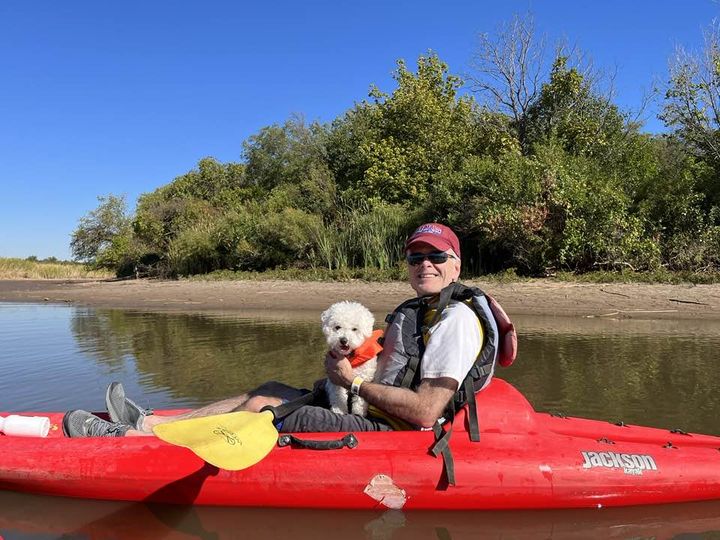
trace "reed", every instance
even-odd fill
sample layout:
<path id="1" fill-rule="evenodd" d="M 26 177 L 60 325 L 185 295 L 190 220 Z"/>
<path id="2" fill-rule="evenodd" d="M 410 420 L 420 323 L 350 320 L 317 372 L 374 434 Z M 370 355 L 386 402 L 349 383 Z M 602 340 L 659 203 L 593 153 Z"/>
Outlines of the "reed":
<path id="1" fill-rule="evenodd" d="M 114 277 L 114 273 L 107 270 L 90 270 L 83 264 L 68 262 L 48 262 L 34 261 L 16 258 L 0 258 L 0 279 L 101 279 Z"/>
<path id="2" fill-rule="evenodd" d="M 380 204 L 370 208 L 361 208 L 353 213 L 349 230 L 350 242 L 356 252 L 359 265 L 366 269 L 371 268 L 377 268 L 381 270 L 387 270 L 396 266 L 403 258 L 403 249 L 407 226 L 407 214 L 401 207 Z"/>
<path id="3" fill-rule="evenodd" d="M 344 269 L 348 268 L 349 264 L 348 252 L 344 240 L 338 230 L 332 225 L 330 226 L 320 223 L 314 226 L 310 232 L 311 237 L 314 243 L 314 250 L 310 257 L 310 261 L 313 266 L 318 266 L 330 271 Z"/>

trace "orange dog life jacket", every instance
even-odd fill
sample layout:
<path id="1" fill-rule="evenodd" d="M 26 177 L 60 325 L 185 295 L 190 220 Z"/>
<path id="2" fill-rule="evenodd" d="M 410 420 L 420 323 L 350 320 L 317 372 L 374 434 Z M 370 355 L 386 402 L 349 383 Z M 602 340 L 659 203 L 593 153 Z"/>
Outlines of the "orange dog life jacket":
<path id="1" fill-rule="evenodd" d="M 383 348 L 379 341 L 383 336 L 383 330 L 375 330 L 368 339 L 348 356 L 350 363 L 353 368 L 357 367 L 369 360 L 375 357 L 381 352 Z"/>

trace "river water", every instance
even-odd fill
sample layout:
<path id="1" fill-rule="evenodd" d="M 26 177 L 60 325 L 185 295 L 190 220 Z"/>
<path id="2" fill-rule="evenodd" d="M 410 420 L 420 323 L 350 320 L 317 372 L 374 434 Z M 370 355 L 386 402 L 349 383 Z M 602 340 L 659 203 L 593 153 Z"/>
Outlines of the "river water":
<path id="1" fill-rule="evenodd" d="M 164 314 L 67 306 L 0 303 L 0 410 L 104 410 L 104 389 L 110 381 L 122 381 L 128 394 L 142 405 L 158 408 L 191 407 L 222 399 L 272 378 L 303 387 L 322 376 L 323 338 L 316 320 L 266 320 L 224 315 Z M 548 538 L 720 538 L 720 502 L 636 508 L 551 512 L 356 512 L 180 507 L 74 500 L 0 492 L 0 538 L 254 538 L 271 539 L 328 537 L 373 539 Z M 720 397 L 717 366 L 720 347 L 720 324 L 713 322 L 584 319 L 546 318 L 518 319 L 520 353 L 516 364 L 498 374 L 520 389 L 537 410 L 720 435 Z"/>

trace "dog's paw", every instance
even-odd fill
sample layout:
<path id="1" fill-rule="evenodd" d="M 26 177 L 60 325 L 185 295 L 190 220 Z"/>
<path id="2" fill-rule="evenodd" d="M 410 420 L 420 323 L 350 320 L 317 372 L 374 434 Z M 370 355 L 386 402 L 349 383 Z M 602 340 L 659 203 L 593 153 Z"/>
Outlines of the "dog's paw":
<path id="1" fill-rule="evenodd" d="M 367 416 L 368 410 L 368 403 L 364 400 L 358 397 L 358 398 L 354 400 L 351 406 L 351 413 L 365 417 Z"/>
<path id="2" fill-rule="evenodd" d="M 336 406 L 332 406 L 331 409 L 332 412 L 338 414 L 348 414 L 348 411 Z"/>

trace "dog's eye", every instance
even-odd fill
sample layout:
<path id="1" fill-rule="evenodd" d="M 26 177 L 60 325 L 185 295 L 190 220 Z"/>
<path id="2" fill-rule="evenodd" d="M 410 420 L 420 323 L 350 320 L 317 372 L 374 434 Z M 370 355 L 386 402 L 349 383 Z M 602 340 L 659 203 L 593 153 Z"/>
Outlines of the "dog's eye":
<path id="1" fill-rule="evenodd" d="M 336 329 L 336 331 L 341 329 L 341 326 L 340 325 L 336 325 L 334 328 L 335 331 Z"/>
<path id="2" fill-rule="evenodd" d="M 357 331 L 357 328 L 352 328 L 352 331 L 355 332 Z"/>

